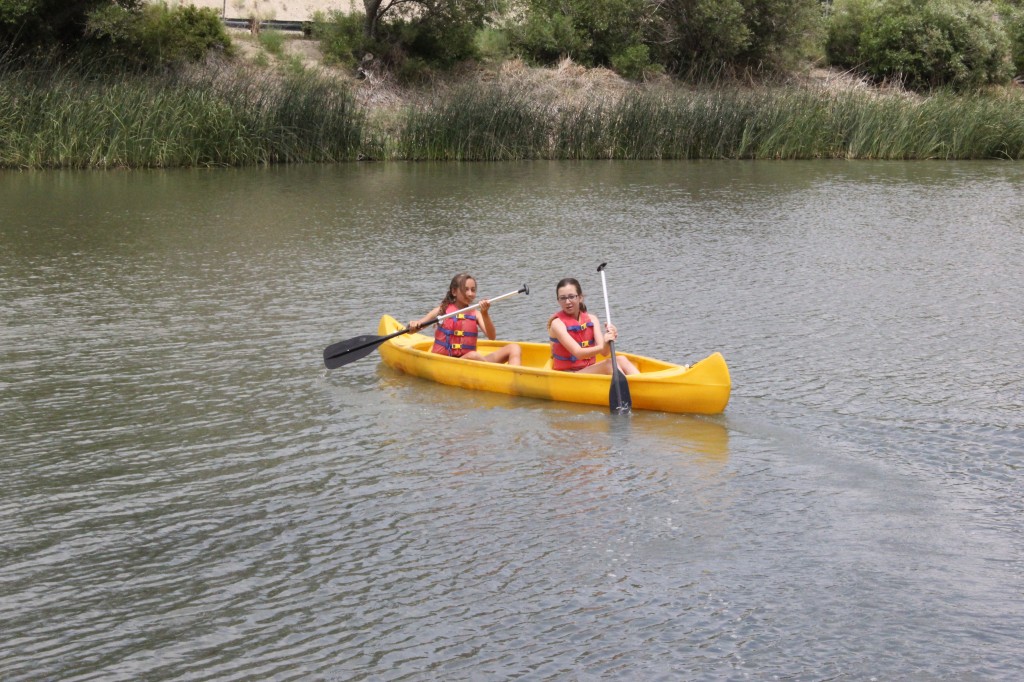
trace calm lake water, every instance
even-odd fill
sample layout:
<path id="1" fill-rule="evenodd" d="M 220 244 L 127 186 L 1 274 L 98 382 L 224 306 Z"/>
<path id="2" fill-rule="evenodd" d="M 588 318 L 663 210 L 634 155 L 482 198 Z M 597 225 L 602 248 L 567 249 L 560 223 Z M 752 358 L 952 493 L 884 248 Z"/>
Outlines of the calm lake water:
<path id="1" fill-rule="evenodd" d="M 1024 165 L 1005 163 L 737 162 L 543 163 L 447 165 L 389 164 L 209 171 L 0 173 L 0 678 L 7 680 L 504 680 L 1017 680 L 1024 674 Z M 735 383 L 726 413 L 712 418 L 642 412 L 615 419 L 606 410 L 463 391 L 423 382 L 383 368 L 376 354 L 330 373 L 322 367 L 322 348 L 349 337 L 375 333 L 381 313 L 411 320 L 437 304 L 454 272 L 474 272 L 483 298 L 531 286 L 491 309 L 501 338 L 542 341 L 558 278 L 576 276 L 603 318 L 599 264 L 605 261 L 612 317 L 621 331 L 619 348 L 682 363 L 722 351 Z"/>

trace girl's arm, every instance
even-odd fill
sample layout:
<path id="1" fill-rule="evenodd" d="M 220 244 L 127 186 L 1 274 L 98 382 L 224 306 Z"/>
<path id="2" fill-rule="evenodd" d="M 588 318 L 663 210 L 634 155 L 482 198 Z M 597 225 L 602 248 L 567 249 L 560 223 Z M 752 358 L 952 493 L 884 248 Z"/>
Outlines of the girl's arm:
<path id="1" fill-rule="evenodd" d="M 488 312 L 490 304 L 489 300 L 485 299 L 480 303 L 479 314 L 480 325 L 490 340 L 494 340 L 496 337 L 496 331 Z"/>
<path id="2" fill-rule="evenodd" d="M 616 338 L 613 334 L 606 338 L 602 331 L 602 327 L 600 322 L 596 315 L 591 314 L 590 317 L 594 325 L 595 343 L 595 349 L 594 356 L 606 356 L 610 355 L 610 349 L 608 343 Z"/>
<path id="3" fill-rule="evenodd" d="M 407 324 L 407 328 L 415 331 L 421 329 L 427 322 L 440 315 L 440 306 L 433 308 L 433 309 L 423 317 L 417 320 L 411 321 Z"/>
<path id="4" fill-rule="evenodd" d="M 610 321 L 606 326 L 606 332 L 607 336 L 599 336 L 602 338 L 603 350 L 601 355 L 610 355 L 610 348 L 609 344 L 617 339 L 617 328 Z M 599 331 L 594 334 L 597 338 L 600 333 Z M 595 328 L 597 329 L 598 324 L 595 320 Z"/>

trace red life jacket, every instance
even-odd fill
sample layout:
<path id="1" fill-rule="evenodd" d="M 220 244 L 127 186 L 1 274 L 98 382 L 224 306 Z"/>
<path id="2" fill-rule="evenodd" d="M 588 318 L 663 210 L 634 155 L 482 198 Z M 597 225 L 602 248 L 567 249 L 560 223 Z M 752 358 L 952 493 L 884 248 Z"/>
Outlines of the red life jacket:
<path id="1" fill-rule="evenodd" d="M 593 322 L 588 313 L 581 313 L 579 321 L 564 313 L 564 311 L 559 311 L 556 317 L 562 321 L 570 335 L 582 348 L 593 347 L 595 338 Z M 592 357 L 580 359 L 574 356 L 554 337 L 549 337 L 551 342 L 552 365 L 553 369 L 562 371 L 569 370 L 576 371 L 596 363 L 596 359 Z"/>
<path id="2" fill-rule="evenodd" d="M 445 319 L 436 325 L 434 343 L 431 352 L 454 357 L 460 357 L 476 349 L 478 333 L 477 319 L 475 315 L 464 313 L 460 313 L 459 315 Z M 441 315 L 447 314 L 459 308 L 454 304 L 449 304 Z"/>

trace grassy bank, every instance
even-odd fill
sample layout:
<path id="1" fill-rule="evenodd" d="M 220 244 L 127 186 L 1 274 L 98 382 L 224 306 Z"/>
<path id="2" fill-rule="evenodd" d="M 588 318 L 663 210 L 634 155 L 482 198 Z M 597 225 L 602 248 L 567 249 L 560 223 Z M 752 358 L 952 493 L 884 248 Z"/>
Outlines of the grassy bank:
<path id="1" fill-rule="evenodd" d="M 15 168 L 173 167 L 347 161 L 362 158 L 393 160 L 639 159 L 1024 159 L 1024 96 L 1019 89 L 972 95 L 939 94 L 924 98 L 863 88 L 843 89 L 810 86 L 685 88 L 663 84 L 657 87 L 632 86 L 583 92 L 574 87 L 541 87 L 523 80 L 469 78 L 457 87 L 438 87 L 396 104 L 358 103 L 352 85 L 323 74 L 299 71 L 284 76 L 272 71 L 226 65 L 172 75 L 112 78 L 70 70 L 0 68 L 0 166 Z"/>
<path id="2" fill-rule="evenodd" d="M 824 88 L 790 86 L 752 89 L 738 86 L 691 91 L 686 89 L 632 90 L 609 100 L 588 101 L 568 106 L 557 100 L 545 101 L 532 92 L 497 86 L 463 88 L 407 111 L 392 156 L 408 159 L 474 160 L 547 159 L 805 159 L 828 158 L 859 159 L 1024 159 L 1024 94 L 1012 92 L 967 95 L 939 94 L 924 98 L 865 90 L 831 90 Z"/>
<path id="3" fill-rule="evenodd" d="M 364 118 L 350 93 L 330 79 L 304 74 L 280 79 L 265 71 L 211 68 L 172 75 L 130 75 L 118 77 L 69 69 L 0 69 L 0 166 L 19 168 L 84 168 L 226 166 L 295 162 L 345 161 L 355 159 L 363 139 Z"/>

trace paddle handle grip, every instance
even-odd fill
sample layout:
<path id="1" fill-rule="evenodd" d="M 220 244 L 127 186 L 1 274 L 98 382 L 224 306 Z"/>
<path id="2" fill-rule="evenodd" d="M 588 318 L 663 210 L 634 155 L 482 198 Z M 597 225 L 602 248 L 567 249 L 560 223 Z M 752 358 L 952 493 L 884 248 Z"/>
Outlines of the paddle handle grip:
<path id="1" fill-rule="evenodd" d="M 597 268 L 601 276 L 605 307 L 606 311 L 606 322 L 611 325 L 610 312 L 610 308 L 608 299 L 606 282 L 604 269 L 607 263 L 603 263 Z"/>

